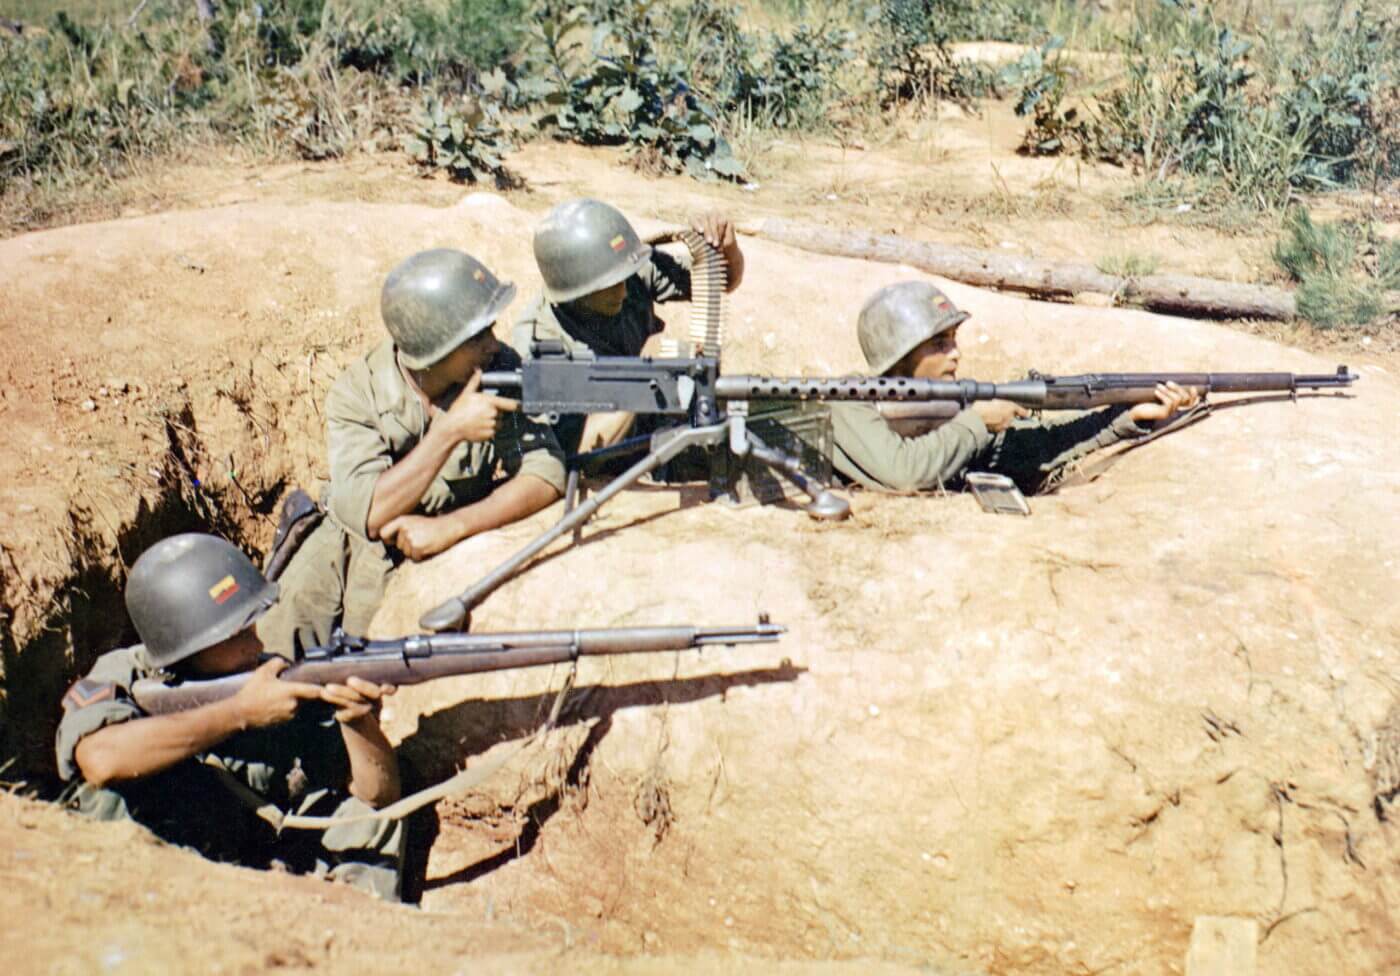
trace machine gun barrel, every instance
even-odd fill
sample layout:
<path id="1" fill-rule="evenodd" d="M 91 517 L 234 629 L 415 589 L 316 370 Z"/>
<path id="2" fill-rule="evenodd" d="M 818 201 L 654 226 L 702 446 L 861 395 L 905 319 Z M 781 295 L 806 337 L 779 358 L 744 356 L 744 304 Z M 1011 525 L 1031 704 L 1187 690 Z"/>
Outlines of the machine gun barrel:
<path id="1" fill-rule="evenodd" d="M 775 642 L 787 629 L 761 616 L 757 624 L 713 627 L 665 626 L 472 634 L 461 632 L 415 635 L 391 640 L 370 640 L 339 634 L 329 647 L 315 648 L 279 675 L 282 679 L 317 684 L 344 683 L 351 675 L 384 684 L 409 685 L 444 677 L 574 661 L 581 656 L 678 651 L 717 645 Z M 131 692 L 138 705 L 150 715 L 175 712 L 218 701 L 235 694 L 252 677 L 249 671 L 214 679 L 170 684 L 150 678 L 135 682 Z"/>
<path id="2" fill-rule="evenodd" d="M 1360 377 L 1340 365 L 1335 374 L 1298 374 L 1282 372 L 1193 373 L 1183 372 L 1141 373 L 1105 373 L 1053 376 L 1032 373 L 1029 379 L 1004 383 L 987 383 L 970 380 L 932 380 L 885 376 L 820 378 L 735 375 L 717 377 L 715 395 L 720 400 L 760 399 L 781 400 L 910 401 L 950 401 L 966 406 L 973 402 L 995 399 L 1009 400 L 1033 409 L 1085 409 L 1114 404 L 1131 404 L 1153 401 L 1157 385 L 1171 382 L 1200 389 L 1202 393 L 1255 393 L 1347 388 Z"/>

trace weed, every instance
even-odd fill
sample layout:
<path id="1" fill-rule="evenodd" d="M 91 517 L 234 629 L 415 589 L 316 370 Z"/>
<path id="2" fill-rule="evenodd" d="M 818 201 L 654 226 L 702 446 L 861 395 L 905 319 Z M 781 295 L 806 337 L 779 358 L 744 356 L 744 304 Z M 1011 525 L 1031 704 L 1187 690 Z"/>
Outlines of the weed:
<path id="1" fill-rule="evenodd" d="M 412 129 L 404 139 L 404 148 L 422 169 L 444 171 L 455 181 L 474 182 L 490 176 L 500 189 L 521 186 L 521 180 L 506 168 L 502 159 L 506 147 L 501 129 L 489 110 L 474 101 L 461 110 L 449 110 L 436 95 L 429 95 L 414 120 Z"/>
<path id="2" fill-rule="evenodd" d="M 679 59 L 656 46 L 657 24 L 652 0 L 631 0 L 615 12 L 616 20 L 600 21 L 585 7 L 542 20 L 538 27 L 544 62 L 545 114 L 538 120 L 564 138 L 585 144 L 627 146 L 635 164 L 661 171 L 684 172 L 699 179 L 742 178 L 745 171 L 718 130 L 718 110 L 691 87 Z M 587 45 L 573 39 L 586 30 L 591 39 Z"/>
<path id="3" fill-rule="evenodd" d="M 1389 312 L 1386 291 L 1400 285 L 1400 242 L 1375 240 L 1364 227 L 1352 222 L 1315 223 L 1306 209 L 1300 207 L 1290 210 L 1284 220 L 1284 234 L 1273 250 L 1275 262 L 1299 285 L 1296 298 L 1299 315 L 1321 328 L 1370 324 Z"/>
<path id="4" fill-rule="evenodd" d="M 1105 274 L 1124 278 L 1142 277 L 1154 274 L 1158 270 L 1159 262 L 1155 255 L 1129 252 L 1125 253 L 1106 255 L 1096 262 L 1096 269 Z"/>
<path id="5" fill-rule="evenodd" d="M 950 45 L 954 38 L 945 15 L 949 9 L 960 9 L 969 5 L 947 0 L 882 0 L 866 15 L 875 43 L 868 57 L 875 74 L 875 83 L 881 103 L 887 107 L 905 101 L 944 97 L 970 107 L 973 99 L 994 89 L 995 80 L 992 72 L 984 66 L 954 59 Z"/>

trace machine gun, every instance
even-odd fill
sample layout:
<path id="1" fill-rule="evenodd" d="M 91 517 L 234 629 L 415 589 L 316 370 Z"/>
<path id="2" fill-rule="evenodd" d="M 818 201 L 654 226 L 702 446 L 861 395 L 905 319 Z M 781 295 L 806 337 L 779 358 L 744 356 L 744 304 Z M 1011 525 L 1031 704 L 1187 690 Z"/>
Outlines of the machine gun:
<path id="1" fill-rule="evenodd" d="M 755 625 L 711 627 L 673 626 L 470 634 L 461 632 L 416 635 L 390 640 L 370 640 L 336 632 L 330 645 L 308 650 L 301 659 L 280 673 L 284 679 L 315 684 L 343 683 L 353 675 L 379 684 L 409 685 L 444 677 L 575 661 L 582 656 L 677 651 L 720 645 L 775 642 L 787 628 L 770 623 L 765 613 Z M 242 672 L 210 680 L 168 683 L 155 679 L 140 679 L 132 685 L 132 697 L 145 712 L 154 715 L 184 710 L 227 698 L 247 684 L 252 672 Z"/>
<path id="2" fill-rule="evenodd" d="M 552 542 L 585 524 L 608 500 L 689 448 L 703 448 L 710 462 L 712 493 L 717 485 L 714 470 L 734 471 L 734 459 L 755 461 L 808 494 L 807 513 L 822 519 L 839 519 L 849 514 L 849 504 L 804 470 L 800 457 L 765 440 L 749 426 L 750 402 L 863 401 L 880 403 L 890 420 L 951 415 L 977 401 L 1006 399 L 1036 410 L 1082 409 L 1154 401 L 1157 384 L 1171 382 L 1200 389 L 1204 393 L 1262 393 L 1347 388 L 1359 378 L 1341 365 L 1335 374 L 1302 375 L 1282 372 L 1224 373 L 1115 373 L 1050 376 L 1032 372 L 1027 379 L 1003 383 L 860 376 L 829 378 L 721 375 L 718 357 L 668 358 L 596 357 L 569 353 L 559 344 L 541 342 L 519 372 L 486 372 L 481 386 L 519 397 L 524 411 L 552 415 L 625 411 L 674 419 L 676 426 L 651 435 L 649 452 L 585 502 L 574 506 L 579 466 L 591 455 L 577 457 L 570 475 L 565 515 L 554 525 L 467 590 L 424 615 L 419 624 L 427 630 L 456 628 L 471 610 Z"/>

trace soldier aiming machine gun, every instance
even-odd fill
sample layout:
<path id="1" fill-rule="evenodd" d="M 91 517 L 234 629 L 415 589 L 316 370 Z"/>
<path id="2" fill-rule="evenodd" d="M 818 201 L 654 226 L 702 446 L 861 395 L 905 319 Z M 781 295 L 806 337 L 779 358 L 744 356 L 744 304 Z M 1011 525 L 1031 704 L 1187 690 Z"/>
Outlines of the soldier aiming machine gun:
<path id="1" fill-rule="evenodd" d="M 748 472 L 763 468 L 807 494 L 806 511 L 815 518 L 831 520 L 847 517 L 850 505 L 807 469 L 798 454 L 769 440 L 749 423 L 755 404 L 815 401 L 866 401 L 879 403 L 888 420 L 902 421 L 949 417 L 977 401 L 1005 399 L 1034 410 L 1075 410 L 1154 401 L 1156 385 L 1171 381 L 1209 393 L 1259 393 L 1348 388 L 1358 377 L 1341 365 L 1335 374 L 1302 375 L 1279 372 L 1233 373 L 1116 373 L 1050 376 L 1032 372 L 1027 379 L 1005 383 L 856 376 L 830 378 L 721 375 L 719 350 L 723 331 L 723 261 L 697 233 L 676 235 L 690 248 L 695 269 L 690 336 L 700 355 L 689 358 L 603 357 L 568 352 L 561 343 L 541 342 L 519 372 L 486 372 L 481 386 L 519 398 L 525 412 L 552 415 L 626 412 L 674 419 L 675 425 L 650 436 L 572 458 L 564 516 L 560 521 L 458 596 L 429 611 L 419 622 L 426 631 L 459 627 L 473 609 L 548 545 L 587 522 L 609 499 L 689 449 L 700 448 L 706 456 L 712 497 L 737 494 L 736 483 Z M 642 448 L 649 452 L 586 501 L 575 505 L 580 469 L 594 459 Z"/>

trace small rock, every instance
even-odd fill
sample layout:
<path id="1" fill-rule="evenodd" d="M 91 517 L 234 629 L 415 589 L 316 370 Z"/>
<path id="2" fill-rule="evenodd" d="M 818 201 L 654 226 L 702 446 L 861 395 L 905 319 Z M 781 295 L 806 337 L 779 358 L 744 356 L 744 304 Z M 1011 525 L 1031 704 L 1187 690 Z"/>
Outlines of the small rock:
<path id="1" fill-rule="evenodd" d="M 36 512 L 37 510 L 36 506 L 29 504 L 20 504 L 17 509 L 18 513 L 23 514 L 30 514 Z"/>
<path id="2" fill-rule="evenodd" d="M 107 397 L 109 393 L 108 387 L 104 386 L 98 388 L 97 395 L 100 397 Z"/>
<path id="3" fill-rule="evenodd" d="M 732 916 L 726 916 L 724 919 L 724 925 L 727 927 L 732 927 L 734 924 L 734 920 Z"/>
<path id="4" fill-rule="evenodd" d="M 1186 976 L 1255 976 L 1257 968 L 1258 924 L 1255 919 L 1217 916 L 1196 916 L 1185 964 Z"/>
<path id="5" fill-rule="evenodd" d="M 659 936 L 653 931 L 646 931 L 643 935 L 643 941 L 645 946 L 654 947 L 659 943 Z"/>
<path id="6" fill-rule="evenodd" d="M 880 713 L 880 710 L 878 706 L 874 704 L 868 706 L 869 715 L 872 717 L 878 717 Z"/>
<path id="7" fill-rule="evenodd" d="M 97 409 L 97 405 L 93 399 L 85 399 L 80 405 L 80 409 L 85 412 L 92 412 Z"/>

